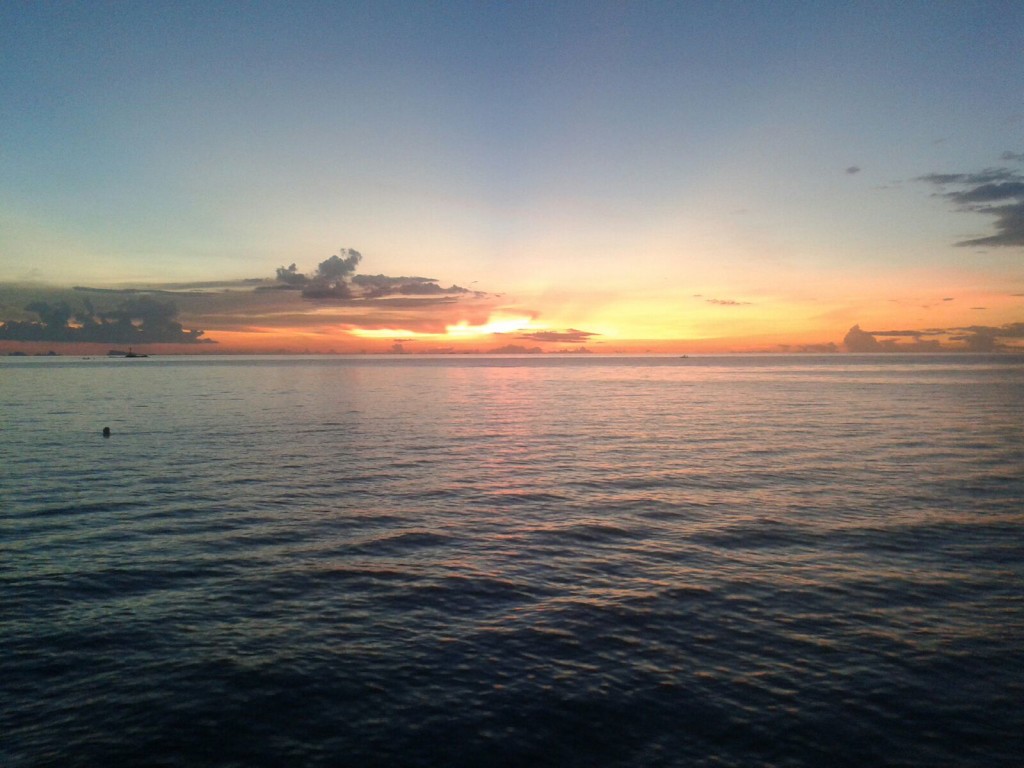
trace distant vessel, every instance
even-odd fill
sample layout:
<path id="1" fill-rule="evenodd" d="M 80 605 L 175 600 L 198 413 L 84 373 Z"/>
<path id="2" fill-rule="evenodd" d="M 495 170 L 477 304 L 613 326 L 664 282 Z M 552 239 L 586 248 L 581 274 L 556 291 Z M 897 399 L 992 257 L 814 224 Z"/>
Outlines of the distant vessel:
<path id="1" fill-rule="evenodd" d="M 126 353 L 122 350 L 111 350 L 107 353 L 109 357 L 140 358 L 148 358 L 147 354 L 134 353 L 130 346 L 129 349 Z"/>

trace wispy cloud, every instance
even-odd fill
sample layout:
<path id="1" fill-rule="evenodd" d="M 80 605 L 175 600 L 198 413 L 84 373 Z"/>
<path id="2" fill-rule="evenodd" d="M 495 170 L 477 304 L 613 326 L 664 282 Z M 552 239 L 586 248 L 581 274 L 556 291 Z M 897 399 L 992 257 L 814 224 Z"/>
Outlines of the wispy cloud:
<path id="1" fill-rule="evenodd" d="M 352 279 L 353 285 L 361 289 L 363 298 L 375 298 L 393 295 L 457 295 L 471 293 L 468 289 L 454 284 L 447 288 L 442 287 L 436 279 L 420 277 L 389 277 L 382 274 L 376 275 L 355 275 Z"/>
<path id="2" fill-rule="evenodd" d="M 587 341 L 597 334 L 591 332 L 574 329 L 568 329 L 563 331 L 543 331 L 521 334 L 516 337 L 517 339 L 546 342 L 579 343 Z"/>
<path id="3" fill-rule="evenodd" d="M 986 214 L 993 217 L 996 234 L 964 240 L 955 244 L 959 246 L 1024 246 L 1024 175 L 1014 170 L 1006 168 L 989 168 L 977 172 L 967 173 L 934 173 L 921 176 L 917 180 L 939 188 L 938 195 L 952 202 L 962 211 Z M 1006 161 L 1021 159 L 1024 155 L 1005 151 L 1000 158 Z"/>
<path id="4" fill-rule="evenodd" d="M 710 304 L 721 306 L 744 306 L 751 305 L 752 302 L 734 300 L 730 299 L 725 299 L 709 298 L 705 301 Z"/>

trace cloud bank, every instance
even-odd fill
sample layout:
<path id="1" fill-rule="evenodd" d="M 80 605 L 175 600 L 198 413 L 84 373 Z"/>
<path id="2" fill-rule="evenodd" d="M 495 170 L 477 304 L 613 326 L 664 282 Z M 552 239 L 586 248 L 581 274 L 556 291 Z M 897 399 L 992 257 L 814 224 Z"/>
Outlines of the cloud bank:
<path id="1" fill-rule="evenodd" d="M 977 325 L 939 329 L 935 328 L 922 330 L 862 330 L 858 323 L 848 331 L 842 343 L 847 351 L 858 353 L 883 352 L 944 351 L 964 350 L 972 352 L 993 352 L 1019 349 L 1021 347 L 1005 343 L 1010 340 L 1024 339 L 1024 322 L 1016 322 L 998 326 L 985 326 Z M 942 339 L 953 343 L 954 347 L 944 346 Z M 911 339 L 911 343 L 900 343 L 901 338 Z"/>
<path id="2" fill-rule="evenodd" d="M 42 284 L 0 284 L 0 342 L 64 342 L 122 344 L 210 342 L 209 333 L 220 341 L 243 345 L 248 349 L 282 350 L 282 346 L 325 348 L 335 340 L 347 351 L 379 348 L 375 333 L 445 335 L 452 326 L 486 327 L 492 316 L 507 304 L 496 295 L 452 285 L 445 286 L 432 277 L 355 274 L 363 256 L 357 251 L 343 247 L 338 253 L 320 262 L 314 270 L 303 271 L 295 264 L 279 267 L 273 276 L 248 279 L 122 286 L 65 288 Z"/>
<path id="3" fill-rule="evenodd" d="M 142 344 L 147 343 L 213 343 L 203 338 L 204 330 L 187 330 L 175 320 L 179 310 L 173 302 L 160 300 L 147 295 L 125 299 L 109 309 L 97 308 L 89 297 L 84 298 L 74 308 L 67 300 L 47 301 L 38 299 L 28 303 L 23 309 L 38 316 L 38 321 L 9 320 L 0 324 L 0 340 L 15 341 L 27 341 Z"/>

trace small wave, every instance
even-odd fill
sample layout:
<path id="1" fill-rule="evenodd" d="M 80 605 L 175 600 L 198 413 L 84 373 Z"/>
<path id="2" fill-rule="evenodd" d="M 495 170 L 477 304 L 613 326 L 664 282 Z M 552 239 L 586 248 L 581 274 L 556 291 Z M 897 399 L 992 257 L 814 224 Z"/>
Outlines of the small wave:
<path id="1" fill-rule="evenodd" d="M 42 518 L 111 512 L 123 509 L 137 508 L 141 503 L 135 499 L 131 501 L 113 501 L 69 504 L 42 508 L 25 514 L 25 518 Z"/>
<path id="2" fill-rule="evenodd" d="M 694 541 L 714 547 L 728 549 L 762 549 L 787 548 L 807 546 L 815 540 L 814 536 L 801 527 L 781 522 L 761 521 L 762 522 L 738 524 L 695 533 L 692 537 Z"/>
<path id="3" fill-rule="evenodd" d="M 392 555 L 417 550 L 446 547 L 457 541 L 456 537 L 424 530 L 409 530 L 379 536 L 356 543 L 351 546 L 349 550 L 365 554 Z"/>
<path id="4" fill-rule="evenodd" d="M 482 500 L 489 502 L 495 502 L 504 505 L 527 505 L 537 503 L 552 503 L 569 501 L 569 497 L 560 494 L 547 492 L 505 491 L 485 495 Z"/>
<path id="5" fill-rule="evenodd" d="M 635 527 L 631 528 L 609 523 L 587 522 L 552 528 L 538 529 L 545 534 L 553 536 L 568 543 L 577 542 L 590 544 L 621 539 L 635 538 L 644 534 L 643 530 Z"/>

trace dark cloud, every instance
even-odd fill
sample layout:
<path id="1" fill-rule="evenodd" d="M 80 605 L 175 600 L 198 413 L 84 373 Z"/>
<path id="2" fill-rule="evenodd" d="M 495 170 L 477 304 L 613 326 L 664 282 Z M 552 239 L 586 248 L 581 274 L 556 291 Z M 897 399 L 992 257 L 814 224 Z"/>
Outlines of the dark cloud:
<path id="1" fill-rule="evenodd" d="M 984 330 L 959 336 L 950 336 L 952 341 L 963 342 L 969 351 L 978 352 L 989 352 L 996 351 L 1001 346 L 996 335 L 987 330 Z"/>
<path id="2" fill-rule="evenodd" d="M 447 327 L 464 321 L 472 325 L 485 324 L 496 306 L 492 297 L 479 298 L 475 296 L 400 297 L 364 300 L 357 299 L 316 302 L 312 311 L 309 302 L 296 293 L 288 291 L 233 291 L 228 293 L 187 298 L 181 301 L 183 312 L 191 321 L 211 331 L 248 331 L 273 328 L 310 329 L 330 327 L 338 330 L 379 329 L 401 329 L 424 333 L 444 333 Z"/>
<path id="3" fill-rule="evenodd" d="M 338 255 L 333 255 L 319 264 L 315 273 L 311 276 L 298 272 L 297 266 L 293 263 L 288 267 L 279 267 L 276 271 L 277 288 L 296 290 L 301 290 L 304 298 L 317 299 L 346 299 L 352 296 L 348 280 L 362 259 L 362 255 L 357 251 L 347 248 L 341 248 Z"/>
<path id="4" fill-rule="evenodd" d="M 357 304 L 386 308 L 422 308 L 446 305 L 452 305 L 458 302 L 458 297 L 447 295 L 438 296 L 408 297 L 401 297 L 381 299 L 362 299 Z"/>
<path id="5" fill-rule="evenodd" d="M 320 263 L 316 271 L 311 275 L 300 272 L 294 263 L 287 267 L 278 267 L 274 283 L 257 286 L 259 290 L 300 290 L 303 298 L 317 300 L 329 300 L 342 302 L 368 300 L 397 296 L 458 296 L 468 294 L 485 295 L 456 285 L 445 288 L 435 279 L 420 277 L 393 277 L 382 275 L 357 275 L 353 273 L 363 256 L 357 251 L 343 247 L 338 254 Z"/>
<path id="6" fill-rule="evenodd" d="M 998 326 L 983 326 L 977 325 L 954 329 L 953 330 L 969 333 L 988 335 L 1000 338 L 1024 338 L 1024 322 L 1016 322 Z"/>
<path id="7" fill-rule="evenodd" d="M 376 298 L 394 295 L 458 295 L 470 293 L 468 289 L 455 285 L 445 288 L 440 285 L 436 279 L 420 277 L 391 277 L 381 274 L 376 275 L 355 275 L 352 279 L 352 283 L 360 289 L 360 295 L 365 298 Z"/>
<path id="8" fill-rule="evenodd" d="M 289 267 L 279 267 L 276 273 L 276 277 L 281 285 L 279 287 L 299 289 L 309 281 L 306 275 L 298 272 L 296 264 L 292 263 Z"/>
<path id="9" fill-rule="evenodd" d="M 569 329 L 562 331 L 542 331 L 519 335 L 515 338 L 525 340 L 547 342 L 561 342 L 565 343 L 584 342 L 597 334 L 590 332 L 573 329 Z"/>
<path id="10" fill-rule="evenodd" d="M 861 167 L 853 165 L 855 166 L 850 166 L 845 169 L 845 173 L 849 175 L 855 175 L 861 171 Z"/>
<path id="11" fill-rule="evenodd" d="M 946 197 L 958 203 L 965 205 L 1015 199 L 1024 197 L 1024 181 L 1007 181 L 982 184 L 963 191 L 946 193 Z"/>
<path id="12" fill-rule="evenodd" d="M 999 234 L 991 236 L 971 239 L 959 242 L 958 246 L 984 246 L 988 245 L 1003 246 L 1024 246 L 1024 200 L 1010 205 L 989 208 L 983 212 L 996 216 L 995 226 Z"/>
<path id="13" fill-rule="evenodd" d="M 859 325 L 854 325 L 848 332 L 844 338 L 843 343 L 848 352 L 875 352 L 880 350 L 880 344 L 873 335 L 862 330 Z"/>
<path id="14" fill-rule="evenodd" d="M 355 269 L 362 257 L 360 253 L 351 249 L 342 248 L 339 255 L 334 255 L 319 264 L 315 275 L 302 286 L 302 297 L 310 299 L 347 299 L 352 297 L 352 293 L 348 279 Z"/>
<path id="15" fill-rule="evenodd" d="M 892 330 L 890 331 L 865 331 L 865 333 L 874 336 L 899 337 L 921 337 L 926 332 L 915 330 Z"/>
<path id="16" fill-rule="evenodd" d="M 340 250 L 340 255 L 333 255 L 319 264 L 316 279 L 330 281 L 341 280 L 352 274 L 362 258 L 362 254 L 352 249 L 344 248 Z"/>
<path id="17" fill-rule="evenodd" d="M 470 326 L 485 325 L 501 301 L 495 295 L 472 291 L 465 294 L 399 295 L 372 299 L 362 298 L 354 285 L 352 298 L 315 301 L 303 299 L 299 290 L 267 290 L 275 281 L 271 278 L 203 283 L 177 283 L 174 291 L 162 289 L 173 284 L 111 288 L 80 287 L 73 289 L 37 283 L 0 283 L 0 342 L 40 341 L 59 338 L 83 340 L 82 331 L 60 332 L 61 301 L 70 307 L 73 316 L 66 325 L 79 328 L 78 312 L 88 315 L 106 314 L 110 321 L 122 302 L 146 296 L 163 302 L 172 301 L 179 311 L 175 321 L 190 329 L 206 329 L 200 340 L 220 339 L 219 332 L 265 334 L 283 331 L 342 334 L 364 330 L 402 329 L 418 333 L 445 333 L 449 326 L 467 322 Z M 57 320 L 51 320 L 52 331 L 44 333 L 40 314 L 26 307 L 36 301 L 46 302 L 49 313 L 57 312 Z M 151 339 L 158 327 L 151 318 L 146 327 Z M 143 343 L 138 334 L 118 343 Z M 172 334 L 164 341 L 190 341 L 176 335 Z M 95 303 L 92 311 L 85 305 Z M 141 324 L 141 316 L 133 324 Z"/>
<path id="18" fill-rule="evenodd" d="M 917 177 L 916 180 L 940 186 L 953 185 L 979 185 L 1007 181 L 1014 181 L 1018 179 L 1018 174 L 1013 170 L 1002 168 L 989 168 L 978 172 L 943 174 L 935 173 Z"/>
<path id="19" fill-rule="evenodd" d="M 329 282 L 321 282 L 311 283 L 302 288 L 302 297 L 306 299 L 339 299 L 343 300 L 352 298 L 352 292 L 347 282 L 343 280 Z"/>
<path id="20" fill-rule="evenodd" d="M 151 287 L 131 288 L 101 288 L 82 286 L 74 286 L 71 290 L 80 293 L 104 294 L 114 296 L 136 296 L 143 295 L 152 296 L 156 295 L 179 296 L 185 293 L 200 294 L 204 292 L 201 286 L 207 286 L 209 283 L 197 283 L 193 284 L 176 284 L 183 287 L 176 288 L 172 285 L 156 288 Z"/>
<path id="21" fill-rule="evenodd" d="M 1013 161 L 1020 162 L 1024 162 L 1024 153 L 1015 153 L 1010 151 L 1006 151 L 1001 154 L 1000 158 L 1001 160 L 1013 162 Z"/>
<path id="22" fill-rule="evenodd" d="M 1000 326 L 984 326 L 980 325 L 942 329 L 879 331 L 863 331 L 858 324 L 853 326 L 846 335 L 843 344 L 849 352 L 892 352 L 952 351 L 958 349 L 987 352 L 1010 348 L 1001 340 L 1024 339 L 1024 322 L 1016 322 Z M 925 340 L 926 336 L 942 336 L 955 344 L 951 347 L 945 345 L 937 338 Z M 896 340 L 901 337 L 914 339 L 912 344 L 901 344 Z"/>
<path id="23" fill-rule="evenodd" d="M 930 174 L 918 178 L 918 180 L 940 188 L 938 195 L 956 204 L 961 211 L 979 213 L 993 217 L 996 234 L 970 239 L 955 243 L 959 246 L 1024 246 L 1024 175 L 1008 168 L 990 168 L 974 173 Z M 1003 159 L 1018 159 L 1011 153 L 1003 153 Z"/>
<path id="24" fill-rule="evenodd" d="M 145 294 L 125 300 L 114 306 L 98 309 L 88 297 L 76 308 L 65 300 L 50 301 L 36 300 L 26 305 L 25 309 L 38 315 L 39 321 L 25 321 L 9 320 L 0 324 L 0 340 L 95 343 L 213 343 L 202 338 L 203 330 L 187 330 L 175 320 L 178 312 L 175 303 L 162 301 Z"/>

